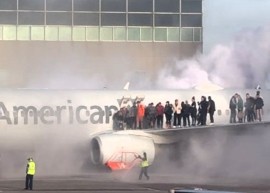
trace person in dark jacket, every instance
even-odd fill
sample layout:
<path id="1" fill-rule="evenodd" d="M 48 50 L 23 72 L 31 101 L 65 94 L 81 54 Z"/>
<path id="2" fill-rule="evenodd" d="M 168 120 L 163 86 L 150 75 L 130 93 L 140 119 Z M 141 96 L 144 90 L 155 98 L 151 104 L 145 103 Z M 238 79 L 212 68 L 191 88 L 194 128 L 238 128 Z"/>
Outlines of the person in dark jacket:
<path id="1" fill-rule="evenodd" d="M 200 104 L 201 108 L 201 125 L 206 125 L 207 116 L 208 106 L 208 101 L 207 103 L 206 98 L 207 97 L 203 96 L 202 95 Z"/>
<path id="2" fill-rule="evenodd" d="M 168 102 L 170 101 L 167 101 L 164 109 L 164 112 L 166 120 L 166 128 L 171 128 L 171 121 L 172 117 L 173 109 L 172 105 Z"/>
<path id="3" fill-rule="evenodd" d="M 264 102 L 262 98 L 263 97 L 261 97 L 259 92 L 257 92 L 255 102 L 256 117 L 256 121 L 257 120 L 261 122 L 262 121 L 262 117 L 263 111 Z"/>
<path id="4" fill-rule="evenodd" d="M 198 107 L 197 120 L 197 125 L 202 125 L 202 115 L 201 102 L 198 101 L 197 103 Z"/>
<path id="5" fill-rule="evenodd" d="M 183 124 L 185 128 L 187 125 L 187 123 L 190 128 L 190 109 L 191 109 L 190 105 L 189 105 L 187 100 L 186 100 L 183 106 Z"/>
<path id="6" fill-rule="evenodd" d="M 253 122 L 254 120 L 254 102 L 255 102 L 254 98 L 249 95 L 249 93 L 247 93 L 246 96 L 245 109 L 247 120 L 247 122 Z"/>
<path id="7" fill-rule="evenodd" d="M 192 126 L 195 126 L 196 125 L 197 111 L 197 107 L 194 95 L 192 98 L 192 100 L 190 110 L 192 122 Z"/>
<path id="8" fill-rule="evenodd" d="M 238 94 L 236 92 L 235 96 L 236 94 L 237 104 L 237 109 L 238 113 L 237 111 L 238 122 L 241 123 L 243 122 L 244 112 L 243 113 L 244 106 L 242 97 Z"/>
<path id="9" fill-rule="evenodd" d="M 212 100 L 211 96 L 208 96 L 208 112 L 210 116 L 210 125 L 213 125 L 214 123 L 214 113 L 216 110 L 215 103 L 213 99 Z"/>
<path id="10" fill-rule="evenodd" d="M 134 101 L 133 106 L 129 107 L 127 115 L 127 128 L 130 129 L 135 129 L 136 127 L 136 117 L 137 111 L 136 104 Z"/>
<path id="11" fill-rule="evenodd" d="M 236 123 L 236 108 L 237 106 L 236 95 L 233 95 L 230 100 L 229 107 L 231 112 L 230 117 L 230 123 Z"/>

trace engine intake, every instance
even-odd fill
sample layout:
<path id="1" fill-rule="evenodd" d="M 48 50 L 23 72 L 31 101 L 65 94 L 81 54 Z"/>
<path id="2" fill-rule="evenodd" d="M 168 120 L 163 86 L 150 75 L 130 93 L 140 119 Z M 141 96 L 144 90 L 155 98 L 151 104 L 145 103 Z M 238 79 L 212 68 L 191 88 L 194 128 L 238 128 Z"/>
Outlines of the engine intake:
<path id="1" fill-rule="evenodd" d="M 147 157 L 150 164 L 153 162 L 155 155 L 155 147 L 152 138 L 145 136 L 130 134 L 125 134 L 112 133 L 108 134 L 102 134 L 91 139 L 91 159 L 94 164 L 101 164 L 106 165 L 110 162 L 116 162 L 129 163 L 135 160 L 137 155 L 141 155 L 142 157 L 143 152 L 147 152 Z"/>

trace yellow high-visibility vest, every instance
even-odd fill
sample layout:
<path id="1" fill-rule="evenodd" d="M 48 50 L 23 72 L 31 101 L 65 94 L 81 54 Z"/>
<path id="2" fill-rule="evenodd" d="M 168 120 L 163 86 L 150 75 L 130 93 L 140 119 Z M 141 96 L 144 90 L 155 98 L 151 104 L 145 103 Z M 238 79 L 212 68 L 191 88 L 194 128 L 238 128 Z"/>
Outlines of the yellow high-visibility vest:
<path id="1" fill-rule="evenodd" d="M 28 167 L 27 174 L 32 175 L 36 174 L 35 173 L 35 162 L 33 161 L 29 161 L 28 163 Z"/>
<path id="2" fill-rule="evenodd" d="M 141 163 L 141 167 L 148 167 L 149 165 L 148 161 L 147 160 L 143 160 Z"/>

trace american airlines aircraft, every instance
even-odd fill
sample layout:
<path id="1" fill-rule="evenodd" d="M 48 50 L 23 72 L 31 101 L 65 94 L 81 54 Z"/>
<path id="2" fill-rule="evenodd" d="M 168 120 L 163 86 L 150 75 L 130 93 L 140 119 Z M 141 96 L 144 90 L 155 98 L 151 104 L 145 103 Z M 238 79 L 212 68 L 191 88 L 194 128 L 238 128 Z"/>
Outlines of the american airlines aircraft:
<path id="1" fill-rule="evenodd" d="M 91 141 L 91 147 L 90 152 L 93 163 L 98 164 L 106 164 L 110 161 L 112 169 L 125 169 L 133 165 L 123 165 L 123 163 L 133 163 L 135 156 L 147 152 L 148 158 L 150 163 L 154 161 L 156 151 L 155 144 L 169 143 L 168 138 L 157 135 L 159 130 L 152 131 L 150 130 L 134 130 L 112 131 L 112 115 L 116 112 L 123 106 L 130 106 L 138 100 L 147 106 L 151 101 L 156 105 L 159 101 L 164 105 L 167 100 L 172 104 L 176 98 L 181 102 L 186 100 L 191 101 L 191 97 L 195 95 L 196 101 L 200 101 L 201 96 L 211 96 L 216 105 L 215 120 L 215 124 L 225 124 L 229 123 L 229 102 L 232 96 L 236 93 L 240 94 L 245 102 L 245 94 L 249 92 L 251 96 L 255 96 L 257 90 L 231 90 L 223 89 L 214 91 L 188 90 L 135 90 L 131 91 L 127 90 L 51 90 L 44 89 L 40 90 L 16 89 L 17 90 L 2 89 L 0 95 L 0 148 L 9 148 L 16 143 L 24 149 L 31 148 L 34 144 L 28 144 L 31 139 L 40 135 L 37 131 L 44 129 L 48 130 L 63 127 L 72 128 L 79 132 L 86 128 Z M 262 98 L 266 98 L 270 97 L 270 91 L 261 91 Z M 269 103 L 265 102 L 264 113 L 269 114 L 270 108 Z M 120 161 L 117 166 L 113 165 L 119 158 L 123 159 L 123 152 L 125 161 Z"/>

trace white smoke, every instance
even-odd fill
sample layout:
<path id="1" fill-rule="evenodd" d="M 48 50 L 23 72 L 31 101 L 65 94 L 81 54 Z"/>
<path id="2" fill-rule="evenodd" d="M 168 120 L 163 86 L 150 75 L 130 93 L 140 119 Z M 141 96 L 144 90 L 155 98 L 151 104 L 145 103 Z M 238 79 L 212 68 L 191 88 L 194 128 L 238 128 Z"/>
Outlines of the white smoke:
<path id="1" fill-rule="evenodd" d="M 261 27 L 254 30 L 247 30 L 239 32 L 235 37 L 234 40 L 227 45 L 216 45 L 209 54 L 205 55 L 199 54 L 188 60 L 177 61 L 173 67 L 169 67 L 167 66 L 159 72 L 157 83 L 157 87 L 166 88 L 191 88 L 203 82 L 210 81 L 225 88 L 250 88 L 255 87 L 259 84 L 265 88 L 270 88 L 270 76 L 269 72 L 270 68 L 270 38 L 268 34 L 270 33 L 270 26 Z"/>

